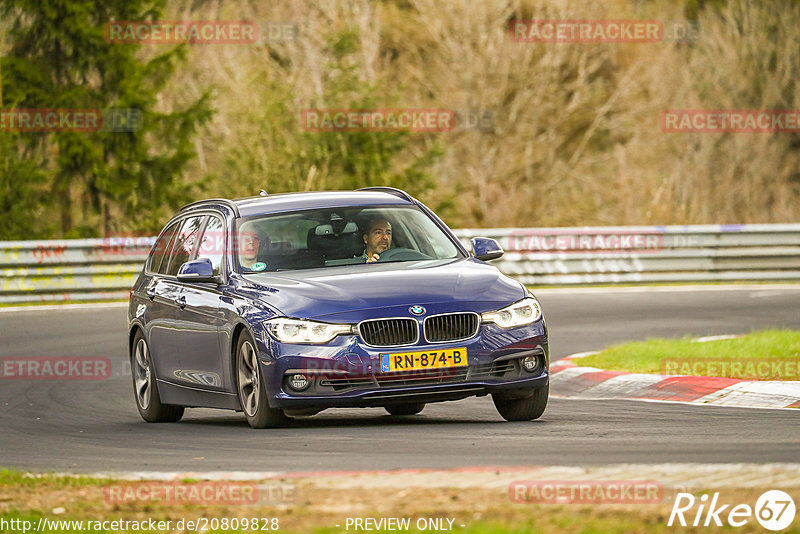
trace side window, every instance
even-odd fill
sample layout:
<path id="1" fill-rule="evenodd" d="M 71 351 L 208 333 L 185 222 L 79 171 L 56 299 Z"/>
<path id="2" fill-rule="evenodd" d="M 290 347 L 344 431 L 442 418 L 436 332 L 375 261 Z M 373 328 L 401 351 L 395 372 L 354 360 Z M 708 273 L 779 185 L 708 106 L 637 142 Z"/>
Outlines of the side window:
<path id="1" fill-rule="evenodd" d="M 173 244 L 168 266 L 165 272 L 166 275 L 176 276 L 181 265 L 191 259 L 197 243 L 198 243 L 199 233 L 206 216 L 196 216 L 187 218 L 175 238 Z"/>
<path id="2" fill-rule="evenodd" d="M 221 272 L 222 260 L 224 256 L 225 248 L 225 234 L 222 219 L 211 215 L 207 224 L 200 242 L 197 257 L 210 259 L 213 267 L 214 275 L 219 275 Z"/>
<path id="3" fill-rule="evenodd" d="M 176 232 L 179 226 L 179 222 L 175 222 L 167 228 L 157 240 L 153 247 L 148 266 L 149 271 L 157 273 L 163 273 L 166 268 L 166 263 L 165 258 L 169 258 L 170 247 L 172 239 Z"/>

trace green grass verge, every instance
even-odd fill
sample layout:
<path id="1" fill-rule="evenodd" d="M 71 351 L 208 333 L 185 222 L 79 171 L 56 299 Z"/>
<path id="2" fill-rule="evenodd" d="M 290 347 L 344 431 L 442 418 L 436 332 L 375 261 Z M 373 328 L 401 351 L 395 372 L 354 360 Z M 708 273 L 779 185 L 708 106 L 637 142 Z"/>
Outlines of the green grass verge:
<path id="1" fill-rule="evenodd" d="M 412 496 L 404 487 L 389 487 L 381 491 L 382 499 L 357 491 L 344 492 L 340 489 L 315 486 L 312 481 L 295 481 L 300 498 L 282 505 L 171 504 L 145 500 L 114 504 L 104 497 L 104 488 L 112 479 L 78 476 L 28 474 L 14 470 L 1 469 L 0 474 L 0 531 L 21 532 L 23 526 L 34 532 L 41 519 L 47 527 L 46 532 L 111 532 L 101 523 L 115 521 L 138 522 L 146 526 L 152 522 L 170 521 L 174 533 L 179 521 L 187 521 L 242 518 L 278 518 L 279 531 L 288 533 L 337 534 L 345 532 L 345 520 L 349 517 L 397 517 L 410 519 L 411 527 L 408 532 L 421 532 L 414 527 L 419 518 L 453 518 L 453 531 L 465 534 L 506 534 L 675 533 L 675 528 L 666 525 L 674 498 L 666 493 L 663 502 L 645 505 L 601 504 L 550 504 L 512 503 L 504 489 L 480 487 L 460 488 L 415 488 Z M 754 503 L 765 488 L 727 488 L 724 502 Z M 735 529 L 737 533 L 764 532 L 752 519 L 745 527 Z M 127 524 L 116 528 L 129 532 L 165 532 Z M 783 532 L 800 532 L 800 526 L 796 522 Z M 796 487 L 791 493 L 795 501 L 800 500 Z M 206 532 L 223 532 L 227 530 L 209 528 Z M 695 494 L 709 492 L 701 488 L 696 488 Z M 137 484 L 120 480 L 119 484 Z M 705 531 L 689 528 L 687 532 Z M 69 521 L 83 522 L 79 526 Z"/>
<path id="2" fill-rule="evenodd" d="M 584 357 L 577 361 L 579 365 L 633 373 L 714 376 L 752 380 L 800 380 L 800 331 L 771 329 L 753 332 L 741 338 L 697 342 L 695 338 L 685 337 L 681 339 L 652 339 L 642 342 L 633 342 L 612 346 L 597 354 Z"/>
<path id="3" fill-rule="evenodd" d="M 101 478 L 79 475 L 62 475 L 49 473 L 37 474 L 32 474 L 13 469 L 0 468 L 0 489 L 10 486 L 34 488 L 63 488 L 97 486 L 102 486 L 108 484 L 114 480 L 110 478 Z"/>

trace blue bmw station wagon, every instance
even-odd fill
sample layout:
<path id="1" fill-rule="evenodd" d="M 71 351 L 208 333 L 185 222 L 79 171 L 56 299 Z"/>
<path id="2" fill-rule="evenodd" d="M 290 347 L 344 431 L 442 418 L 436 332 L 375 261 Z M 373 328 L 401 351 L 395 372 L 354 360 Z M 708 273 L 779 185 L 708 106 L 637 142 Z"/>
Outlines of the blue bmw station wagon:
<path id="1" fill-rule="evenodd" d="M 136 405 L 145 422 L 178 422 L 187 407 L 207 407 L 242 411 L 253 428 L 280 426 L 295 416 L 308 416 L 332 407 L 381 407 L 395 416 L 418 414 L 427 403 L 490 395 L 499 414 L 508 421 L 535 420 L 545 411 L 549 392 L 549 353 L 547 331 L 540 304 L 527 288 L 485 262 L 504 254 L 496 240 L 473 237 L 469 251 L 430 209 L 400 189 L 373 187 L 354 191 L 275 194 L 235 200 L 213 199 L 193 203 L 180 210 L 161 231 L 131 292 L 128 314 L 130 355 Z"/>

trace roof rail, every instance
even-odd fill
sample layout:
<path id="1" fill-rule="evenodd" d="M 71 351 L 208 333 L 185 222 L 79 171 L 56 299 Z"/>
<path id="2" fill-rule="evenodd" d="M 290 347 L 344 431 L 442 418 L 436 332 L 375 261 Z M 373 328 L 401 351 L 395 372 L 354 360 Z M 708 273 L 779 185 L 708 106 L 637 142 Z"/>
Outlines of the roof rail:
<path id="1" fill-rule="evenodd" d="M 402 190 L 397 188 L 385 186 L 371 186 L 357 189 L 357 191 L 377 191 L 389 193 L 409 201 L 412 202 L 415 200 L 409 194 Z"/>
<path id="2" fill-rule="evenodd" d="M 206 199 L 194 202 L 186 205 L 181 208 L 180 211 L 187 211 L 192 209 L 201 208 L 203 204 L 215 203 L 222 204 L 226 206 L 231 209 L 234 213 L 236 217 L 240 217 L 239 209 L 235 202 L 229 199 L 217 198 L 213 198 L 211 199 Z"/>

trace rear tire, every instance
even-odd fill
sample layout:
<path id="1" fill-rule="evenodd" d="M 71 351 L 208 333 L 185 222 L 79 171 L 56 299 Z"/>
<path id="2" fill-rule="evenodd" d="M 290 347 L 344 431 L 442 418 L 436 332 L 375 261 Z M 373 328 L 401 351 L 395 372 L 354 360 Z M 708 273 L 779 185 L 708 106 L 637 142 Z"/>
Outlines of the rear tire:
<path id="1" fill-rule="evenodd" d="M 532 395 L 525 397 L 517 395 L 497 393 L 492 394 L 492 398 L 496 408 L 500 415 L 507 421 L 529 421 L 537 419 L 542 415 L 546 408 L 549 395 L 549 384 L 543 387 L 533 388 Z"/>
<path id="2" fill-rule="evenodd" d="M 154 368 L 148 345 L 141 331 L 137 331 L 131 348 L 131 366 L 135 398 L 138 410 L 141 416 L 145 421 L 153 423 L 162 422 L 178 422 L 184 414 L 184 406 L 162 404 L 156 382 Z"/>
<path id="3" fill-rule="evenodd" d="M 254 343 L 248 333 L 243 331 L 239 337 L 236 350 L 236 366 L 237 388 L 238 397 L 247 421 L 252 428 L 259 429 L 282 426 L 289 422 L 289 419 L 282 410 L 269 407 L 266 389 Z"/>
<path id="4" fill-rule="evenodd" d="M 390 415 L 397 416 L 403 416 L 414 415 L 419 413 L 425 408 L 425 403 L 406 403 L 404 404 L 398 404 L 387 406 L 386 405 L 385 409 Z"/>

